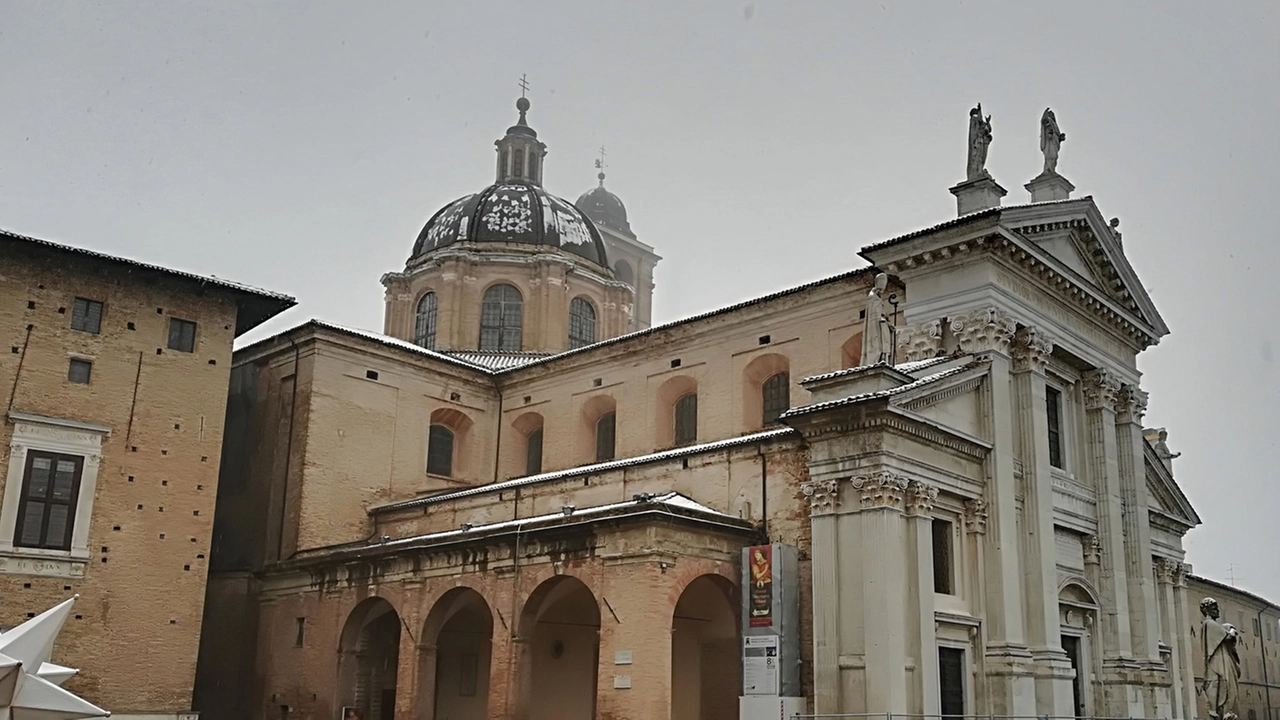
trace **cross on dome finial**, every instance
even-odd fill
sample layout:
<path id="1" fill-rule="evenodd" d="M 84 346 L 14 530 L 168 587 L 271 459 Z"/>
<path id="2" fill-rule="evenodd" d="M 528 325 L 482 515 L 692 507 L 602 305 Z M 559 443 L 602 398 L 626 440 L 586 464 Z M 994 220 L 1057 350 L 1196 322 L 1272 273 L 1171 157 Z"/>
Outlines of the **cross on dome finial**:
<path id="1" fill-rule="evenodd" d="M 519 86 L 521 87 L 522 91 L 521 97 L 524 98 L 526 93 L 529 88 L 529 85 L 527 81 L 527 75 L 523 73 L 519 81 Z"/>
<path id="2" fill-rule="evenodd" d="M 603 184 L 605 177 L 604 171 L 607 166 L 605 161 L 606 157 L 606 150 L 604 146 L 599 147 L 599 157 L 595 162 L 595 167 L 600 171 L 597 176 L 601 187 L 603 187 Z"/>
<path id="3" fill-rule="evenodd" d="M 520 114 L 518 121 L 518 125 L 527 125 L 526 118 L 526 113 L 530 107 L 530 103 L 526 96 L 526 92 L 530 87 L 525 74 L 522 75 L 518 83 L 522 90 L 521 97 L 516 101 L 516 106 Z"/>

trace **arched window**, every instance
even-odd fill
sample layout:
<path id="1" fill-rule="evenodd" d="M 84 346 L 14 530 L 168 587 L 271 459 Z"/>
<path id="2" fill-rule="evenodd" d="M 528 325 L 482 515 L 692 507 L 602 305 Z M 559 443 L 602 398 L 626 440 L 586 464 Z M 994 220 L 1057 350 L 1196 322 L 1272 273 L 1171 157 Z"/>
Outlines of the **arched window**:
<path id="1" fill-rule="evenodd" d="M 541 427 L 527 434 L 526 443 L 526 475 L 536 475 L 542 472 L 542 459 L 543 431 Z"/>
<path id="2" fill-rule="evenodd" d="M 582 297 L 577 297 L 570 302 L 569 343 L 569 349 L 574 349 L 595 343 L 596 335 L 596 313 L 590 301 Z"/>
<path id="3" fill-rule="evenodd" d="M 487 290 L 483 298 L 479 349 L 493 351 L 520 351 L 522 347 L 522 299 L 518 290 L 510 285 L 503 284 L 493 286 Z"/>
<path id="4" fill-rule="evenodd" d="M 531 181 L 537 181 L 537 171 L 538 157 L 536 152 L 530 152 L 528 160 L 528 176 Z"/>
<path id="5" fill-rule="evenodd" d="M 763 415 L 763 425 L 767 426 L 777 422 L 779 418 L 790 406 L 789 395 L 789 373 L 781 372 L 773 375 L 764 382 L 761 387 Z"/>
<path id="6" fill-rule="evenodd" d="M 678 446 L 692 444 L 697 441 L 697 393 L 689 393 L 678 399 L 674 406 L 674 444 Z"/>
<path id="7" fill-rule="evenodd" d="M 602 415 L 596 423 L 596 462 L 606 462 L 615 459 L 616 431 L 616 412 L 609 412 Z"/>
<path id="8" fill-rule="evenodd" d="M 519 179 L 523 179 L 524 167 L 524 150 L 521 148 L 516 148 L 514 153 L 513 174 L 514 178 Z"/>
<path id="9" fill-rule="evenodd" d="M 451 429 L 443 425 L 434 424 L 430 426 L 428 443 L 427 468 L 428 473 L 447 477 L 452 475 L 453 467 L 454 442 L 455 436 Z"/>
<path id="10" fill-rule="evenodd" d="M 438 298 L 434 292 L 428 292 L 421 297 L 416 309 L 414 343 L 426 349 L 434 349 L 437 323 Z"/>

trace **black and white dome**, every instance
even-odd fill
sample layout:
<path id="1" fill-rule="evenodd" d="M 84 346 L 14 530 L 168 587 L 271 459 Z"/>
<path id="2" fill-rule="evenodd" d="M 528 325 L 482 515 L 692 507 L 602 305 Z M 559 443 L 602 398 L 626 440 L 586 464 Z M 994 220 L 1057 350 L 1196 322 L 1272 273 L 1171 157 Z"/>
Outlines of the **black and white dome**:
<path id="1" fill-rule="evenodd" d="M 582 194 L 575 203 L 576 207 L 583 211 L 590 219 L 599 224 L 633 237 L 635 236 L 629 225 L 625 206 L 619 197 L 604 187 L 604 173 L 602 172 L 597 176 L 601 183 L 596 187 Z"/>
<path id="2" fill-rule="evenodd" d="M 605 246 L 599 232 L 591 220 L 574 205 L 545 191 L 541 186 L 527 182 L 500 182 L 450 203 L 433 215 L 421 231 L 413 248 L 412 258 L 457 243 L 511 243 L 555 247 L 588 260 L 604 268 L 609 267 Z"/>

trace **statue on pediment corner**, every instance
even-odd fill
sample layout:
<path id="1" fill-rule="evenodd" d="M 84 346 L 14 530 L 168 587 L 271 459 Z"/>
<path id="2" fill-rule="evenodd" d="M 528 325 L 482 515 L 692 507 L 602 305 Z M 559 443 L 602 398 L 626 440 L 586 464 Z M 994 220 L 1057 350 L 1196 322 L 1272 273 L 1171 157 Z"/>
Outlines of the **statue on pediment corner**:
<path id="1" fill-rule="evenodd" d="M 1044 174 L 1055 174 L 1061 145 L 1066 139 L 1066 134 L 1061 132 L 1057 123 L 1055 114 L 1050 108 L 1046 108 L 1041 118 L 1041 130 L 1040 147 L 1044 156 Z"/>
<path id="2" fill-rule="evenodd" d="M 989 146 L 993 138 L 991 122 L 991 115 L 983 117 L 980 103 L 970 111 L 968 155 L 966 174 L 968 182 L 991 177 L 985 167 Z"/>

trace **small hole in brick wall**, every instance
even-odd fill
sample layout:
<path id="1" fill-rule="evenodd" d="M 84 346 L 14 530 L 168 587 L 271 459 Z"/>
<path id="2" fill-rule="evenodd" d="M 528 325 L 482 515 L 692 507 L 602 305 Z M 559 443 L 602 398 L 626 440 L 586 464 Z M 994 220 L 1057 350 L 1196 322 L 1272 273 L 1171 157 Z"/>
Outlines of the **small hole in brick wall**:
<path id="1" fill-rule="evenodd" d="M 58 312 L 60 314 L 64 314 L 65 316 L 66 311 L 66 307 L 59 307 Z"/>
<path id="2" fill-rule="evenodd" d="M 166 480 L 162 480 L 162 486 L 166 486 L 168 485 L 168 481 Z"/>
<path id="3" fill-rule="evenodd" d="M 162 351 L 163 352 L 161 348 L 157 348 L 156 350 L 156 354 L 158 355 L 162 355 Z"/>
<path id="4" fill-rule="evenodd" d="M 176 620 L 174 619 L 170 619 L 169 622 L 170 625 L 176 625 Z"/>
<path id="5" fill-rule="evenodd" d="M 126 326 L 128 330 L 132 331 L 136 330 L 136 327 L 134 322 L 127 322 Z"/>
<path id="6" fill-rule="evenodd" d="M 121 526 L 117 525 L 112 527 L 113 531 L 119 531 L 121 530 Z"/>
<path id="7" fill-rule="evenodd" d="M 29 583 L 24 583 L 23 586 L 24 589 L 29 589 L 31 588 L 31 584 Z"/>
<path id="8" fill-rule="evenodd" d="M 206 556 L 202 553 L 198 554 L 196 556 L 197 559 L 204 559 L 205 557 Z"/>
<path id="9" fill-rule="evenodd" d="M 681 366 L 681 359 L 677 358 L 678 359 L 673 359 L 670 363 L 670 368 L 677 368 Z"/>
<path id="10" fill-rule="evenodd" d="M 105 564 L 106 563 L 108 562 L 108 558 L 107 557 L 103 557 L 101 560 L 101 562 Z"/>
<path id="11" fill-rule="evenodd" d="M 531 403 L 533 397 L 529 396 L 524 396 L 523 403 L 527 404 Z M 16 352 L 17 350 L 15 347 L 14 351 Z"/>
<path id="12" fill-rule="evenodd" d="M 771 335 L 763 335 L 758 338 L 758 345 L 768 345 L 771 341 Z"/>
<path id="13" fill-rule="evenodd" d="M 583 481 L 583 485 L 585 486 L 589 486 L 590 479 L 589 476 L 588 477 L 584 477 Z"/>
<path id="14" fill-rule="evenodd" d="M 131 446 L 130 451 L 133 452 L 137 452 L 137 446 Z"/>
<path id="15" fill-rule="evenodd" d="M 163 308 L 157 307 L 156 312 L 157 310 L 157 314 L 163 314 Z"/>
<path id="16" fill-rule="evenodd" d="M 199 510 L 193 510 L 192 514 L 194 515 L 192 516 L 199 516 Z"/>
<path id="17" fill-rule="evenodd" d="M 179 423 L 175 423 L 174 425 L 174 429 L 176 430 L 180 430 L 180 425 Z"/>
<path id="18" fill-rule="evenodd" d="M 107 553 L 109 549 L 107 546 L 102 546 L 101 551 L 103 553 Z"/>
<path id="19" fill-rule="evenodd" d="M 689 463 L 688 458 L 682 458 L 682 468 L 684 469 L 688 469 L 689 465 Z"/>
<path id="20" fill-rule="evenodd" d="M 210 359 L 208 362 L 209 365 L 215 365 L 217 364 L 215 359 Z"/>
<path id="21" fill-rule="evenodd" d="M 35 617 L 35 613 L 33 612 L 28 612 L 27 615 L 28 618 L 33 618 Z"/>
<path id="22" fill-rule="evenodd" d="M 197 542 L 197 538 L 193 537 L 191 539 L 190 537 L 190 542 L 195 543 Z"/>
<path id="23" fill-rule="evenodd" d="M 183 566 L 183 570 L 186 571 L 190 571 L 190 565 L 188 564 Z"/>
<path id="24" fill-rule="evenodd" d="M 201 458 L 201 462 L 206 462 L 208 461 L 208 457 L 206 456 L 202 456 Z"/>
<path id="25" fill-rule="evenodd" d="M 38 284 L 37 288 L 42 290 L 46 287 L 42 284 Z"/>
<path id="26" fill-rule="evenodd" d="M 377 380 L 379 379 L 379 372 L 372 370 L 366 370 L 366 379 Z"/>
<path id="27" fill-rule="evenodd" d="M 595 380 L 594 378 L 592 383 L 593 387 L 601 387 L 602 385 L 602 378 L 596 378 Z"/>
<path id="28" fill-rule="evenodd" d="M 28 301 L 27 306 L 28 309 L 35 309 L 36 305 L 35 301 Z"/>
<path id="29" fill-rule="evenodd" d="M 158 506 L 158 511 L 160 512 L 164 512 L 164 507 L 162 506 Z"/>
<path id="30" fill-rule="evenodd" d="M 461 402 L 461 397 L 460 393 L 452 392 L 450 395 L 450 401 L 455 402 Z"/>
<path id="31" fill-rule="evenodd" d="M 136 506 L 138 510 L 142 510 L 143 509 L 143 505 L 139 504 Z"/>
<path id="32" fill-rule="evenodd" d="M 198 491 L 203 490 L 203 486 L 199 484 L 195 487 Z"/>
<path id="33" fill-rule="evenodd" d="M 168 452 L 167 449 L 162 449 L 161 451 L 161 455 L 163 456 L 167 456 Z"/>
<path id="34" fill-rule="evenodd" d="M 160 533 L 158 538 L 162 540 L 166 538 L 166 534 L 164 533 Z"/>
<path id="35" fill-rule="evenodd" d="M 64 591 L 69 591 L 72 589 L 70 585 L 64 585 L 63 588 Z"/>
<path id="36" fill-rule="evenodd" d="M 11 353 L 16 354 L 20 353 L 20 348 L 17 346 L 12 346 L 11 349 Z"/>
<path id="37" fill-rule="evenodd" d="M 83 615 L 78 614 L 74 616 L 75 620 L 81 620 L 83 619 Z"/>
<path id="38" fill-rule="evenodd" d="M 135 477 L 133 476 L 128 476 L 127 481 L 129 482 L 133 482 L 135 481 Z"/>

